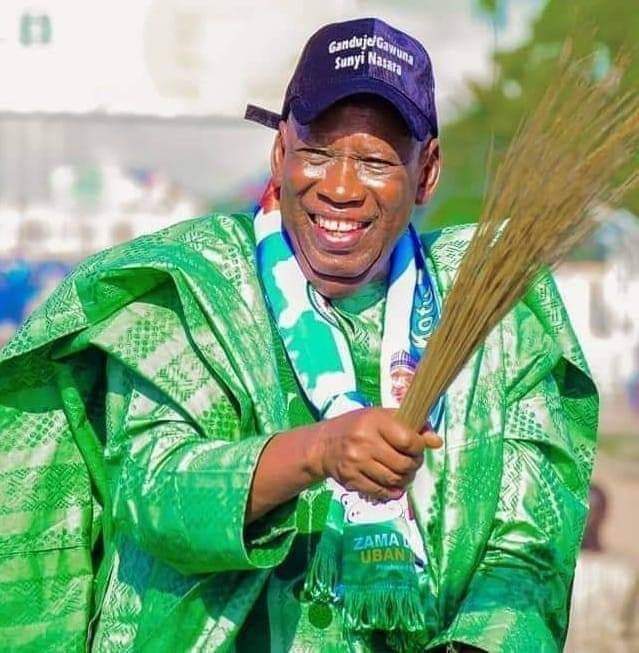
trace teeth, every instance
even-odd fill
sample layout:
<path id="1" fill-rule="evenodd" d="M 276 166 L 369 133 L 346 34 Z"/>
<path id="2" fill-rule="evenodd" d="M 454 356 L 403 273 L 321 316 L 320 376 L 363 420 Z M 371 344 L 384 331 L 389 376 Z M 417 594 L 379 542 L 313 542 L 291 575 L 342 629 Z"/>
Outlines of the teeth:
<path id="1" fill-rule="evenodd" d="M 359 229 L 366 225 L 362 222 L 346 221 L 328 219 L 321 216 L 316 216 L 316 221 L 319 226 L 326 230 L 336 232 L 347 232 Z"/>

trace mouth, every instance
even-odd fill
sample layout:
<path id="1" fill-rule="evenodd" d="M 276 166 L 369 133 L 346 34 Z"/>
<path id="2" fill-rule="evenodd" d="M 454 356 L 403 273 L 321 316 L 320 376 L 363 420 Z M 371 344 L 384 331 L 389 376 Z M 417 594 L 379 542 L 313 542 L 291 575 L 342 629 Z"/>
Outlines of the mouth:
<path id="1" fill-rule="evenodd" d="M 342 219 L 332 218 L 322 215 L 309 213 L 308 216 L 313 226 L 313 230 L 317 243 L 321 249 L 332 252 L 340 252 L 352 250 L 362 239 L 373 225 L 373 220 L 359 221 L 348 219 Z"/>

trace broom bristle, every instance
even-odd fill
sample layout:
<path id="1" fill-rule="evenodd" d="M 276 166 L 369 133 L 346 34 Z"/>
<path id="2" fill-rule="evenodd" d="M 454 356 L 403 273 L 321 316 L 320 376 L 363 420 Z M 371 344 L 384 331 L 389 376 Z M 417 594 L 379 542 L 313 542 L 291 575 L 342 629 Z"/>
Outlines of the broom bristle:
<path id="1" fill-rule="evenodd" d="M 399 412 L 399 418 L 416 430 L 421 428 L 438 397 L 443 394 L 488 334 L 515 304 L 542 270 L 555 265 L 597 226 L 596 209 L 615 204 L 627 190 L 638 182 L 636 155 L 639 142 L 639 98 L 635 95 L 615 95 L 612 74 L 598 83 L 587 79 L 580 65 L 563 63 L 557 77 L 528 121 L 519 129 L 489 186 L 479 222 L 458 270 L 454 283 L 444 302 L 440 324 L 432 336 Z M 619 66 L 614 71 L 619 79 Z"/>

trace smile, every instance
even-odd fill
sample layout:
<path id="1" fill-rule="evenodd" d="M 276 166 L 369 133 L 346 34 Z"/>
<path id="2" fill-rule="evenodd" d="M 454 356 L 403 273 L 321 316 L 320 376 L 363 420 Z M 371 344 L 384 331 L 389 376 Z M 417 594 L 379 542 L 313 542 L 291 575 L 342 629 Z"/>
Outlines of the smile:
<path id="1" fill-rule="evenodd" d="M 335 251 L 352 249 L 363 237 L 371 226 L 372 222 L 368 221 L 361 221 L 338 219 L 330 218 L 316 214 L 309 214 L 310 219 L 314 226 L 313 230 L 318 243 L 322 249 Z"/>
<path id="2" fill-rule="evenodd" d="M 364 228 L 371 223 L 363 222 L 359 222 L 348 220 L 340 220 L 330 219 L 317 215 L 313 215 L 311 218 L 315 224 L 321 227 L 321 228 L 330 232 L 349 232 Z"/>

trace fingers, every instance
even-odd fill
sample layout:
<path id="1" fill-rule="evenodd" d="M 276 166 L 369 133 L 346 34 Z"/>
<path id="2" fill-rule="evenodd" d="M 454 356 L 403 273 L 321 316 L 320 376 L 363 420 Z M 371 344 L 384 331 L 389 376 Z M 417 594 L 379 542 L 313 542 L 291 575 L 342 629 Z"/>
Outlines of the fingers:
<path id="1" fill-rule="evenodd" d="M 404 474 L 400 474 L 390 469 L 383 464 L 372 459 L 362 472 L 376 483 L 387 489 L 400 489 L 404 487 L 413 480 L 415 473 L 414 469 Z"/>
<path id="2" fill-rule="evenodd" d="M 422 454 L 423 450 L 426 445 L 426 441 L 417 434 L 398 422 L 394 420 L 381 426 L 380 431 L 385 441 L 397 451 L 409 456 L 416 456 Z"/>
<path id="3" fill-rule="evenodd" d="M 361 493 L 373 501 L 387 501 L 391 499 L 399 499 L 405 491 L 401 488 L 390 488 L 382 486 L 372 478 L 361 472 L 351 483 L 348 484 L 347 489 Z"/>
<path id="4" fill-rule="evenodd" d="M 396 450 L 383 440 L 378 447 L 373 452 L 373 459 L 377 462 L 387 467 L 390 471 L 403 478 L 411 476 L 420 468 L 423 462 L 423 454 L 420 453 L 414 456 L 409 456 Z"/>
<path id="5" fill-rule="evenodd" d="M 430 429 L 418 434 L 396 419 L 396 410 L 380 408 L 367 408 L 344 415 L 325 422 L 324 452 L 322 458 L 325 475 L 333 478 L 346 487 L 355 489 L 377 500 L 386 500 L 400 496 L 403 490 L 414 478 L 416 472 L 423 463 L 423 452 L 426 447 L 440 447 L 443 441 Z"/>
<path id="6" fill-rule="evenodd" d="M 425 447 L 432 448 L 439 448 L 442 444 L 442 440 L 433 431 L 428 431 L 422 434 L 418 433 L 407 427 L 395 418 L 395 411 L 386 410 L 383 417 L 380 421 L 379 428 L 384 440 L 396 450 L 409 456 L 413 456 L 420 455 Z"/>

